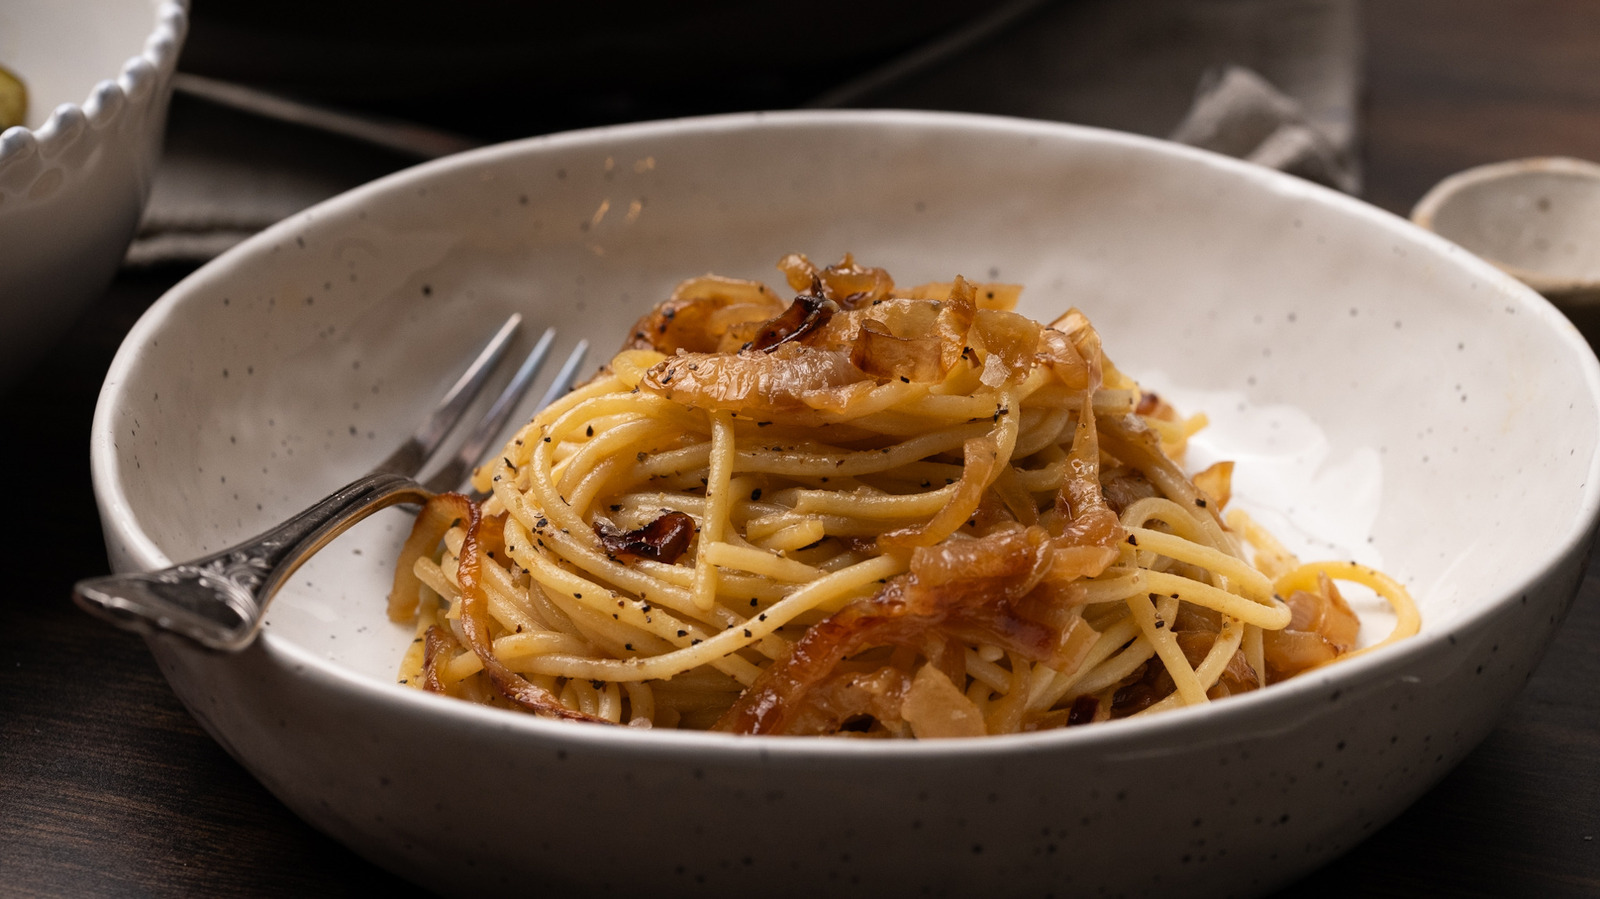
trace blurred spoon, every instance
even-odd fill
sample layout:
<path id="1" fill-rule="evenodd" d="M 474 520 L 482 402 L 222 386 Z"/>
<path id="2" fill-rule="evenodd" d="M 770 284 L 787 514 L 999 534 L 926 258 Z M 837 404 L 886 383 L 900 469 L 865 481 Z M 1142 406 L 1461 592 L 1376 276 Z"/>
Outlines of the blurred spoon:
<path id="1" fill-rule="evenodd" d="M 180 72 L 174 75 L 174 90 L 259 116 L 336 134 L 382 147 L 419 159 L 431 159 L 482 146 L 479 141 L 409 122 L 363 114 L 356 114 L 311 104 L 230 82 Z"/>

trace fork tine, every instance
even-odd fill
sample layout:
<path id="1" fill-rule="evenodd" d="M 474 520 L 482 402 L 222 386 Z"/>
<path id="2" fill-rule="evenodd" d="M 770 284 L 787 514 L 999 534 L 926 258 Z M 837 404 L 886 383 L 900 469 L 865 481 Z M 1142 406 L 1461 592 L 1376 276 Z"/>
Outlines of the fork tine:
<path id="1" fill-rule="evenodd" d="M 470 468 L 482 458 L 492 440 L 496 437 L 546 361 L 555 337 L 555 329 L 548 327 L 482 419 L 478 423 L 450 460 L 423 484 L 432 492 L 440 492 L 454 488 L 462 482 Z"/>
<path id="2" fill-rule="evenodd" d="M 512 313 L 446 394 L 407 440 L 375 468 L 373 472 L 385 472 L 414 476 L 458 422 L 484 385 L 509 345 L 511 339 L 521 322 L 521 314 Z"/>
<path id="3" fill-rule="evenodd" d="M 511 397 L 511 384 L 496 402 L 497 407 L 504 401 L 505 409 L 500 415 L 500 422 L 488 427 L 480 425 L 480 430 L 486 432 L 476 448 L 464 446 L 441 471 L 430 478 L 423 486 L 435 493 L 454 488 L 460 484 L 468 470 L 480 461 L 490 439 L 499 431 L 505 417 L 511 412 L 527 385 L 523 384 Z M 588 340 L 580 340 L 566 359 L 549 387 L 534 408 L 540 411 L 569 390 L 588 350 Z M 544 354 L 540 352 L 546 338 L 553 339 L 553 328 L 540 341 L 534 352 L 540 358 L 531 366 L 536 369 L 543 361 Z M 476 430 L 468 442 L 474 442 L 479 436 Z M 524 374 L 520 369 L 513 383 Z M 530 368 L 529 362 L 524 362 L 524 369 Z M 531 383 L 532 374 L 526 379 Z M 494 416 L 495 410 L 491 409 L 490 414 Z"/>
<path id="4" fill-rule="evenodd" d="M 542 410 L 570 390 L 576 378 L 577 373 L 585 358 L 589 345 L 588 340 L 584 339 L 578 342 L 536 407 Z"/>

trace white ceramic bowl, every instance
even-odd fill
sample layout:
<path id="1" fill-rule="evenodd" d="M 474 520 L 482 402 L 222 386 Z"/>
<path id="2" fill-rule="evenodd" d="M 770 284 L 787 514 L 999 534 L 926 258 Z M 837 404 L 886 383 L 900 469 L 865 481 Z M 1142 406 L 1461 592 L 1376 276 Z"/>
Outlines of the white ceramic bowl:
<path id="1" fill-rule="evenodd" d="M 27 122 L 0 133 L 0 385 L 9 380 L 53 343 L 82 307 L 109 284 L 136 229 L 160 152 L 173 72 L 186 28 L 188 0 L 0 0 L 0 64 L 23 78 L 30 96 Z"/>
<path id="2" fill-rule="evenodd" d="M 1213 415 L 1209 452 L 1240 459 L 1239 501 L 1265 511 L 1294 544 L 1375 562 L 1411 585 L 1425 616 L 1418 638 L 1248 696 L 1150 718 L 1006 738 L 900 744 L 647 732 L 556 723 L 420 694 L 390 682 L 410 631 L 383 618 L 390 567 L 409 520 L 396 509 L 357 528 L 302 570 L 278 599 L 262 639 L 241 656 L 214 655 L 167 636 L 150 643 L 174 690 L 217 739 L 299 815 L 377 863 L 443 892 L 747 895 L 873 895 L 1252 894 L 1285 883 L 1370 835 L 1435 782 L 1484 735 L 1531 670 L 1574 595 L 1600 496 L 1600 369 L 1585 343 L 1541 297 L 1461 249 L 1361 203 L 1289 177 L 1166 143 L 1070 126 L 971 116 L 869 112 L 747 115 L 624 127 L 528 140 L 436 162 L 371 184 L 284 222 L 199 271 L 154 305 L 129 336 L 112 368 L 93 424 L 92 466 L 114 567 L 149 567 L 219 548 L 295 510 L 375 463 L 441 390 L 472 344 L 510 308 L 612 348 L 635 316 L 683 277 L 708 271 L 776 279 L 773 262 L 792 249 L 830 260 L 848 249 L 911 284 L 961 273 L 1025 283 L 1024 310 L 1043 318 L 1074 304 L 1088 310 L 1121 367 Z"/>

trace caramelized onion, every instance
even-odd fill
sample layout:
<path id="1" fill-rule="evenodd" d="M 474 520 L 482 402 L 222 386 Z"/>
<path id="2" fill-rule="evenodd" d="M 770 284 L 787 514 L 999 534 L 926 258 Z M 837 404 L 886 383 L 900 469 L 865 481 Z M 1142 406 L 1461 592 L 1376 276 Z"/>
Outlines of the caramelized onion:
<path id="1" fill-rule="evenodd" d="M 791 255 L 780 266 L 802 293 L 785 309 L 778 309 L 770 291 L 754 282 L 708 277 L 685 283 L 672 297 L 639 321 L 631 345 L 670 355 L 643 378 L 640 387 L 692 406 L 768 417 L 805 411 L 834 412 L 844 410 L 855 396 L 882 381 L 937 382 L 971 352 L 968 344 L 977 316 L 973 286 L 958 277 L 945 299 L 933 301 L 890 298 L 893 282 L 880 270 L 856 266 L 852 260 L 819 271 L 802 256 Z M 994 377 L 1005 381 L 1023 372 L 1039 342 L 1037 326 L 1007 312 L 985 312 L 983 335 L 992 346 Z M 752 352 L 728 352 L 747 343 Z"/>
<path id="2" fill-rule="evenodd" d="M 446 533 L 466 516 L 461 514 L 459 504 L 453 500 L 445 500 L 445 496 L 459 496 L 459 494 L 444 494 L 424 505 L 403 545 L 397 562 L 388 604 L 388 614 L 391 621 L 401 622 L 413 620 L 417 614 L 422 583 L 413 571 L 417 560 L 426 556 L 431 557 Z"/>
<path id="3" fill-rule="evenodd" d="M 1042 329 L 1038 323 L 1014 312 L 982 309 L 975 311 L 971 340 L 987 353 L 980 381 L 986 386 L 995 388 L 1005 383 L 1020 383 L 1031 370 L 1035 353 L 1039 345 Z"/>
<path id="4" fill-rule="evenodd" d="M 1164 421 L 1175 421 L 1179 418 L 1176 409 L 1156 392 L 1142 391 L 1135 409 L 1135 414 Z"/>
<path id="5" fill-rule="evenodd" d="M 1219 461 L 1193 476 L 1192 482 L 1204 497 L 1210 501 L 1210 507 L 1220 514 L 1231 499 L 1231 480 L 1235 463 L 1231 461 Z"/>
<path id="6" fill-rule="evenodd" d="M 479 507 L 462 495 L 452 493 L 438 495 L 428 503 L 452 507 L 457 517 L 468 521 L 467 532 L 459 554 L 456 578 L 461 590 L 459 623 L 467 644 L 478 657 L 492 685 L 510 701 L 528 710 L 547 717 L 608 724 L 604 719 L 569 709 L 550 691 L 530 682 L 509 668 L 494 655 L 489 634 L 488 601 L 480 576 L 484 556 L 498 548 L 499 540 L 496 535 L 503 532 L 504 518 L 484 519 Z"/>
<path id="7" fill-rule="evenodd" d="M 903 299 L 890 299 L 836 317 L 815 345 L 848 347 L 855 365 L 869 374 L 886 379 L 903 379 L 919 382 L 938 382 L 969 353 L 968 340 L 976 311 L 970 300 L 970 289 L 965 289 L 954 298 L 935 302 Z"/>
<path id="8" fill-rule="evenodd" d="M 886 550 L 930 547 L 950 536 L 967 520 L 971 510 L 977 508 L 1001 466 L 996 438 L 993 434 L 967 439 L 963 445 L 963 460 L 962 473 L 954 491 L 941 510 L 922 524 L 884 533 L 878 540 L 879 547 Z"/>
<path id="9" fill-rule="evenodd" d="M 1085 388 L 1089 378 L 1088 364 L 1068 335 L 1052 327 L 1041 331 L 1038 348 L 1035 358 L 1038 363 L 1049 367 L 1056 377 L 1070 389 L 1081 390 Z"/>
<path id="10" fill-rule="evenodd" d="M 1359 627 L 1359 620 L 1328 577 L 1321 573 L 1317 592 L 1297 590 L 1284 600 L 1293 615 L 1284 630 L 1263 632 L 1263 651 L 1269 682 L 1276 682 L 1331 661 L 1354 647 Z"/>
<path id="11" fill-rule="evenodd" d="M 621 531 L 603 522 L 595 522 L 594 529 L 605 551 L 612 556 L 647 559 L 668 564 L 676 562 L 689 547 L 695 531 L 694 520 L 682 511 L 667 511 L 642 527 L 631 531 Z"/>
<path id="12" fill-rule="evenodd" d="M 851 349 L 851 363 L 868 375 L 883 379 L 922 383 L 937 382 L 944 378 L 946 371 L 941 365 L 941 343 L 935 337 L 897 337 L 887 326 L 877 319 L 869 319 L 863 322 Z"/>
<path id="13" fill-rule="evenodd" d="M 797 710 L 789 733 L 797 735 L 815 735 L 839 733 L 865 715 L 893 734 L 899 730 L 902 713 L 902 704 L 907 692 L 909 680 L 905 673 L 892 666 L 884 666 L 870 672 L 840 671 L 825 679 L 809 692 L 802 707 Z"/>
<path id="14" fill-rule="evenodd" d="M 851 398 L 852 388 L 869 389 L 876 384 L 851 363 L 844 352 L 817 349 L 796 343 L 786 343 L 767 353 L 683 353 L 666 359 L 646 372 L 638 387 L 692 407 L 728 411 L 766 418 L 810 410 L 842 409 Z"/>
<path id="15" fill-rule="evenodd" d="M 1109 554 L 1125 539 L 1120 520 L 1107 503 L 1100 484 L 1101 435 L 1097 416 L 1093 413 L 1092 396 L 1102 383 L 1103 373 L 1099 365 L 1100 353 L 1098 336 L 1083 320 L 1074 330 L 1065 332 L 1069 338 L 1075 338 L 1074 348 L 1085 361 L 1084 382 L 1077 409 L 1077 425 L 1067 463 L 1067 475 L 1056 501 L 1057 512 L 1068 524 L 1057 537 L 1058 545 L 1096 547 Z"/>
<path id="16" fill-rule="evenodd" d="M 1094 695 L 1083 695 L 1076 698 L 1072 703 L 1066 724 L 1069 726 L 1093 723 L 1099 706 L 1099 700 Z"/>
<path id="17" fill-rule="evenodd" d="M 422 688 L 427 692 L 444 693 L 445 689 L 439 675 L 439 667 L 448 661 L 448 655 L 460 646 L 448 630 L 435 624 L 427 629 L 424 639 L 423 680 Z"/>
<path id="18" fill-rule="evenodd" d="M 1125 464 L 1141 470 L 1166 496 L 1179 504 L 1205 510 L 1221 525 L 1216 508 L 1183 473 L 1180 467 L 1161 451 L 1158 437 L 1136 415 L 1099 416 L 1099 433 L 1107 451 Z"/>
<path id="19" fill-rule="evenodd" d="M 838 307 L 835 303 L 820 295 L 820 285 L 814 285 L 813 293 L 799 295 L 783 313 L 761 325 L 747 347 L 750 351 L 770 352 L 778 346 L 804 337 L 826 324 Z"/>
<path id="20" fill-rule="evenodd" d="M 987 282 L 969 282 L 972 289 L 972 299 L 978 309 L 1013 310 L 1024 287 L 1018 284 Z M 949 299 L 955 287 L 954 282 L 928 282 L 903 291 L 901 295 L 909 298 L 921 300 L 944 300 Z"/>
<path id="21" fill-rule="evenodd" d="M 1039 582 L 1049 562 L 1050 535 L 1037 528 L 1003 530 L 980 538 L 950 541 L 913 552 L 910 572 L 890 580 L 875 596 L 854 602 L 810 628 L 742 694 L 715 727 L 720 730 L 742 733 L 789 734 L 809 693 L 846 658 L 870 647 L 891 645 L 921 648 L 930 636 L 946 633 L 959 639 L 993 644 L 1034 661 L 1053 660 L 1066 642 L 1064 627 L 1029 616 L 1057 604 L 1045 599 L 1028 600 L 1031 591 L 1054 589 Z"/>
<path id="22" fill-rule="evenodd" d="M 932 664 L 919 668 L 905 693 L 899 714 L 918 739 L 982 736 L 987 732 L 981 713 L 949 677 Z"/>
<path id="23" fill-rule="evenodd" d="M 1260 676 L 1250 665 L 1243 650 L 1237 650 L 1230 659 L 1217 683 L 1208 692 L 1211 698 L 1221 698 L 1225 696 L 1235 695 L 1262 687 Z"/>
<path id="24" fill-rule="evenodd" d="M 783 271 L 790 286 L 797 291 L 807 291 L 814 283 L 820 291 L 820 295 L 836 303 L 842 308 L 848 310 L 869 306 L 892 296 L 896 287 L 885 269 L 858 265 L 847 252 L 840 263 L 819 270 L 802 254 L 790 254 L 780 261 L 778 267 Z"/>
<path id="25" fill-rule="evenodd" d="M 754 281 L 709 275 L 681 283 L 669 299 L 657 305 L 635 323 L 624 349 L 649 349 L 669 355 L 679 350 L 691 352 L 715 352 L 723 348 L 722 336 L 739 323 L 771 319 L 783 311 L 782 301 L 766 286 Z"/>
<path id="26" fill-rule="evenodd" d="M 1119 515 L 1129 506 L 1140 500 L 1160 495 L 1159 490 L 1136 469 L 1118 468 L 1113 471 L 1107 472 L 1102 476 L 1102 492 L 1110 508 Z"/>

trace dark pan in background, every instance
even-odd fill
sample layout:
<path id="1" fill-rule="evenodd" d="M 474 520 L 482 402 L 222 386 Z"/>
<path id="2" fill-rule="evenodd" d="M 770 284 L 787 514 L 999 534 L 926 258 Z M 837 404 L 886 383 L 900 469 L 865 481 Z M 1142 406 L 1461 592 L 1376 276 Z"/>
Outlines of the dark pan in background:
<path id="1" fill-rule="evenodd" d="M 978 0 L 831 0 L 776 4 L 730 1 L 567 3 L 459 0 L 450 4 L 376 0 L 215 0 L 196 11 L 181 64 L 183 70 L 344 107 L 362 108 L 491 139 L 586 125 L 722 111 L 794 106 L 996 9 L 996 5 Z"/>

